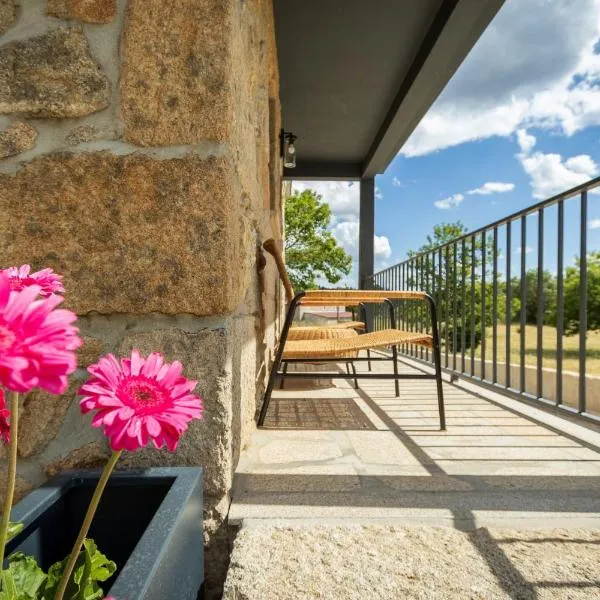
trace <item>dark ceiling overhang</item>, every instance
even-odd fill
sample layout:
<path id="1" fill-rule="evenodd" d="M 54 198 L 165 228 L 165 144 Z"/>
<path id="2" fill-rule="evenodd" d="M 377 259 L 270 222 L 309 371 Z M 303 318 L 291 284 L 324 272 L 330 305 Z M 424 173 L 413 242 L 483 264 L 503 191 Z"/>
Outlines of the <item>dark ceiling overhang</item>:
<path id="1" fill-rule="evenodd" d="M 384 171 L 414 130 L 504 2 L 498 0 L 275 0 L 275 19 L 280 77 L 283 127 L 297 135 L 297 168 L 285 170 L 285 177 L 296 179 L 356 179 L 372 177 Z"/>

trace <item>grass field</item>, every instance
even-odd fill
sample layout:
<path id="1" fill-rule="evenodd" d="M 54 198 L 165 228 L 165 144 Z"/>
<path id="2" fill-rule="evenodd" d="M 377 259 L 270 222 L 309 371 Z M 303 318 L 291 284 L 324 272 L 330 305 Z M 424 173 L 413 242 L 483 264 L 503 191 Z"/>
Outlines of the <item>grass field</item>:
<path id="1" fill-rule="evenodd" d="M 587 354 L 586 370 L 587 374 L 600 375 L 600 331 L 588 331 L 586 356 Z M 579 335 L 563 336 L 563 371 L 570 371 L 579 372 Z M 556 348 L 557 336 L 555 327 L 544 326 L 543 331 L 543 367 L 556 368 Z M 529 324 L 526 328 L 525 341 L 525 356 L 526 364 L 537 365 L 537 327 Z M 520 364 L 520 325 L 512 325 L 511 330 L 511 363 L 516 365 Z M 498 361 L 505 362 L 506 356 L 506 328 L 503 323 L 497 327 Z M 492 360 L 492 327 L 486 329 L 486 360 Z M 475 356 L 481 356 L 481 347 L 477 347 Z"/>

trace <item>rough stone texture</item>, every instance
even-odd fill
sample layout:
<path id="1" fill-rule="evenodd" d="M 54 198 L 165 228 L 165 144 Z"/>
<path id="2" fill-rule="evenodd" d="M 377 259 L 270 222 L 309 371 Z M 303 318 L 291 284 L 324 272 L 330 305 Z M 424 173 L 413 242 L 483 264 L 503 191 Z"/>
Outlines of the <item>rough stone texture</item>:
<path id="1" fill-rule="evenodd" d="M 151 447 L 138 452 L 126 454 L 119 464 L 119 468 L 145 468 L 151 466 L 201 466 L 205 469 L 204 478 L 204 489 L 207 496 L 222 497 L 230 489 L 233 470 L 231 445 L 232 441 L 231 421 L 232 417 L 231 360 L 232 346 L 236 341 L 226 327 L 220 329 L 208 330 L 192 333 L 179 330 L 157 330 L 145 333 L 133 333 L 125 337 L 119 350 L 119 355 L 125 355 L 135 347 L 145 354 L 155 351 L 161 351 L 168 360 L 180 360 L 184 366 L 184 375 L 199 382 L 196 390 L 204 400 L 205 416 L 202 421 L 196 420 L 191 422 L 188 430 L 182 437 L 177 450 L 174 454 Z"/>
<path id="2" fill-rule="evenodd" d="M 97 127 L 93 125 L 83 125 L 73 128 L 65 137 L 65 143 L 70 146 L 74 146 L 83 143 L 92 141 L 100 137 L 101 133 Z"/>
<path id="3" fill-rule="evenodd" d="M 266 0 L 254 0 L 250 2 L 234 3 L 231 49 L 232 91 L 234 106 L 239 107 L 232 122 L 231 146 L 242 186 L 254 210 L 271 209 L 269 177 L 271 170 L 277 174 L 278 151 L 270 158 L 272 137 L 278 139 L 280 130 L 270 131 L 270 111 L 280 112 L 277 99 L 278 87 L 272 80 L 273 74 L 272 70 L 276 60 L 271 2 Z"/>
<path id="4" fill-rule="evenodd" d="M 231 130 L 232 112 L 230 53 L 229 41 L 231 12 L 234 3 L 228 0 L 177 0 L 175 9 L 172 3 L 161 0 L 129 0 L 127 8 L 127 27 L 124 32 L 122 49 L 123 67 L 121 82 L 121 107 L 126 139 L 142 146 L 196 143 L 201 140 L 221 141 L 228 138 Z"/>
<path id="5" fill-rule="evenodd" d="M 4 33 L 14 22 L 16 17 L 16 9 L 15 5 L 14 0 L 0 0 L 0 35 Z"/>
<path id="6" fill-rule="evenodd" d="M 33 486 L 30 482 L 18 475 L 17 474 L 15 485 L 15 491 L 13 504 L 19 501 L 27 492 L 31 490 Z M 0 498 L 3 498 L 6 491 L 7 470 L 4 468 L 0 470 Z M 0 502 L 0 515 L 2 512 L 2 502 Z"/>
<path id="7" fill-rule="evenodd" d="M 597 577 L 597 565 L 600 558 L 600 533 L 583 530 L 558 530 L 534 532 L 477 530 L 472 533 L 433 527 L 408 528 L 377 526 L 255 526 L 240 531 L 235 542 L 224 592 L 223 600 L 309 600 L 379 600 L 383 598 L 464 600 L 556 599 L 590 599 L 600 596 L 600 584 Z"/>
<path id="8" fill-rule="evenodd" d="M 82 382 L 71 375 L 69 390 L 64 395 L 54 395 L 38 389 L 33 391 L 26 395 L 22 403 L 19 432 L 18 450 L 21 457 L 27 457 L 40 452 L 55 438 L 62 424 L 68 409 L 74 399 L 76 390 Z"/>
<path id="9" fill-rule="evenodd" d="M 52 477 L 64 471 L 74 469 L 83 469 L 100 468 L 105 465 L 110 453 L 106 443 L 96 441 L 87 444 L 70 452 L 69 454 L 59 459 L 52 462 L 46 466 L 45 472 L 48 477 Z"/>
<path id="10" fill-rule="evenodd" d="M 204 504 L 203 527 L 205 546 L 205 593 L 204 600 L 221 600 L 223 585 L 225 581 L 229 563 L 230 541 L 231 537 L 227 523 L 227 514 L 229 506 L 229 497 L 226 496 L 216 502 L 205 498 Z"/>
<path id="11" fill-rule="evenodd" d="M 83 344 L 77 351 L 78 365 L 79 368 L 85 368 L 91 364 L 95 363 L 105 351 L 105 344 L 103 340 L 88 336 L 82 336 Z"/>
<path id="12" fill-rule="evenodd" d="M 48 14 L 63 19 L 71 19 L 89 23 L 93 23 L 102 24 L 111 22 L 116 14 L 116 0 L 48 0 Z"/>
<path id="13" fill-rule="evenodd" d="M 58 154 L 34 160 L 14 175 L 0 175 L 0 230 L 7 232 L 0 240 L 0 251 L 6 264 L 30 263 L 36 266 L 50 266 L 65 276 L 65 285 L 69 292 L 65 305 L 81 315 L 93 310 L 102 313 L 125 312 L 213 315 L 233 312 L 243 297 L 251 276 L 255 241 L 251 237 L 250 225 L 239 213 L 239 200 L 228 160 L 212 158 L 204 160 L 191 156 L 175 159 L 158 160 L 142 155 L 115 156 L 107 152 L 75 155 Z"/>
<path id="14" fill-rule="evenodd" d="M 109 102 L 109 81 L 91 57 L 86 39 L 82 31 L 76 28 L 58 28 L 42 35 L 21 41 L 17 41 L 0 48 L 0 114 L 22 114 L 38 117 L 81 117 L 105 108 Z"/>
<path id="15" fill-rule="evenodd" d="M 16 122 L 0 133 L 0 159 L 19 154 L 34 147 L 37 137 L 37 131 L 29 124 L 22 122 Z"/>

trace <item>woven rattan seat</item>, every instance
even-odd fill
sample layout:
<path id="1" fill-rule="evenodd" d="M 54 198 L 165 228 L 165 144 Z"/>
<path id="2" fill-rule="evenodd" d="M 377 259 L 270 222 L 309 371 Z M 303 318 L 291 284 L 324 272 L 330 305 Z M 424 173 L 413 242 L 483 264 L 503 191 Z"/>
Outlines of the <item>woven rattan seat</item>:
<path id="1" fill-rule="evenodd" d="M 329 331 L 352 330 L 359 331 L 365 329 L 365 325 L 363 322 L 355 321 L 348 321 L 320 326 L 295 326 L 291 327 L 290 332 L 294 337 L 288 337 L 288 339 L 326 339 L 330 337 L 340 337 L 342 336 L 331 335 Z M 319 336 L 319 332 L 323 332 L 321 336 Z"/>
<path id="2" fill-rule="evenodd" d="M 345 358 L 357 355 L 358 351 L 363 350 L 402 344 L 416 344 L 430 348 L 434 345 L 432 336 L 417 332 L 410 332 L 393 329 L 388 329 L 357 335 L 325 339 L 301 340 L 293 340 L 290 336 L 284 346 L 283 359 L 294 358 Z"/>

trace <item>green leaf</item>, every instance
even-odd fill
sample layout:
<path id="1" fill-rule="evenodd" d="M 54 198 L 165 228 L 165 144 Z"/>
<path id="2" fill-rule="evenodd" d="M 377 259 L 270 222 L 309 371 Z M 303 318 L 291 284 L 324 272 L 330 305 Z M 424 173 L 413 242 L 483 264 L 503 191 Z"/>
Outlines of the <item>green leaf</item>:
<path id="1" fill-rule="evenodd" d="M 13 553 L 8 559 L 10 575 L 11 574 L 16 591 L 16 600 L 38 600 L 40 593 L 43 588 L 47 576 L 38 565 L 36 560 L 32 556 L 27 556 L 21 552 Z"/>
<path id="2" fill-rule="evenodd" d="M 9 541 L 21 532 L 24 528 L 24 524 L 19 522 L 9 522 L 8 526 L 7 535 L 7 541 Z"/>
<path id="3" fill-rule="evenodd" d="M 99 551 L 94 541 L 90 539 L 86 539 L 84 542 L 84 546 L 88 554 L 91 558 L 91 579 L 94 581 L 105 581 L 115 573 L 116 569 L 116 564 Z"/>
<path id="4" fill-rule="evenodd" d="M 65 597 L 71 600 L 102 600 L 104 594 L 98 583 L 106 580 L 116 572 L 116 564 L 100 552 L 92 539 L 85 539 L 83 548 L 78 557 L 66 590 Z M 54 564 L 49 570 L 47 584 L 44 590 L 43 600 L 52 600 L 55 594 L 68 560 L 68 558 Z"/>
<path id="5" fill-rule="evenodd" d="M 17 600 L 17 592 L 14 580 L 12 573 L 8 570 L 2 570 L 0 579 L 2 584 L 2 589 L 0 592 L 0 600 Z"/>

